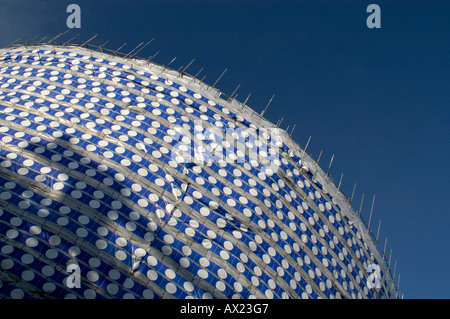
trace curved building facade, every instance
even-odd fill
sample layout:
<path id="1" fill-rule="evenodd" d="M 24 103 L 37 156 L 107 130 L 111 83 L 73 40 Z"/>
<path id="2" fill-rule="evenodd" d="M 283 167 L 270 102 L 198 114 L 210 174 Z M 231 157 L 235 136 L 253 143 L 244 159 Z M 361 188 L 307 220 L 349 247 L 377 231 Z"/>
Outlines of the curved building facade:
<path id="1" fill-rule="evenodd" d="M 144 60 L 123 58 L 74 46 L 15 46 L 0 51 L 0 298 L 277 298 L 394 298 L 395 294 L 390 275 L 368 232 L 343 195 L 309 155 L 284 132 L 238 101 L 224 98 L 221 92 L 190 76 Z"/>

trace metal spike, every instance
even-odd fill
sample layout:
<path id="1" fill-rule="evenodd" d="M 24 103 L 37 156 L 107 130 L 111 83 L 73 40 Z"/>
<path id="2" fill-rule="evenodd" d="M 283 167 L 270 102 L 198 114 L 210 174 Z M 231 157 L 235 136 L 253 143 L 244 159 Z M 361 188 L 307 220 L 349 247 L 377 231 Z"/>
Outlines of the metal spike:
<path id="1" fill-rule="evenodd" d="M 23 36 L 13 42 L 6 47 L 9 47 L 16 43 L 25 37 Z"/>
<path id="2" fill-rule="evenodd" d="M 226 72 L 227 70 L 227 68 L 226 68 L 219 77 L 214 83 L 212 86 L 213 89 L 215 86 Z"/>
<path id="3" fill-rule="evenodd" d="M 271 103 L 275 95 L 272 95 L 272 96 L 265 108 L 260 114 L 261 118 L 263 116 Z"/>
<path id="4" fill-rule="evenodd" d="M 128 43 L 126 41 L 125 43 L 113 52 L 112 55 L 114 55 Z"/>
<path id="5" fill-rule="evenodd" d="M 36 36 L 29 40 L 28 40 L 26 44 L 28 45 L 32 40 L 36 39 L 39 35 L 36 35 Z"/>
<path id="6" fill-rule="evenodd" d="M 195 57 L 181 72 L 184 73 L 187 68 L 195 61 Z"/>
<path id="7" fill-rule="evenodd" d="M 160 51 L 157 51 L 154 55 L 148 58 L 147 60 L 150 61 L 159 54 Z"/>
<path id="8" fill-rule="evenodd" d="M 362 212 L 362 207 L 364 199 L 364 195 L 366 194 L 363 193 L 360 205 L 359 213 L 358 216 L 360 216 Z"/>
<path id="9" fill-rule="evenodd" d="M 41 42 L 47 38 L 47 36 L 46 36 L 45 36 L 36 43 L 43 43 Z"/>
<path id="10" fill-rule="evenodd" d="M 311 135 L 308 140 L 304 150 L 306 154 L 306 151 L 310 142 L 311 139 Z"/>
<path id="11" fill-rule="evenodd" d="M 322 155 L 323 151 L 324 150 L 321 150 L 318 158 L 316 162 L 316 165 L 318 165 Z"/>
<path id="12" fill-rule="evenodd" d="M 328 175 L 329 172 L 333 161 L 334 159 L 334 154 L 333 154 L 331 159 L 330 162 L 328 169 L 326 174 Z"/>
<path id="13" fill-rule="evenodd" d="M 48 39 L 47 44 L 49 44 L 53 41 L 59 38 L 71 30 L 72 29 L 68 29 L 64 32 L 58 33 L 58 34 L 49 40 Z"/>
<path id="14" fill-rule="evenodd" d="M 230 96 L 229 100 L 231 100 L 232 99 L 234 95 L 237 91 L 241 85 L 242 84 L 239 84 Z"/>
<path id="15" fill-rule="evenodd" d="M 58 35 L 47 42 L 49 44 L 53 41 L 59 38 L 69 32 L 71 29 L 66 30 L 65 32 L 58 34 Z"/>
<path id="16" fill-rule="evenodd" d="M 107 41 L 100 46 L 101 47 L 105 46 L 106 44 L 110 42 L 109 40 Z"/>
<path id="17" fill-rule="evenodd" d="M 175 57 L 163 68 L 165 69 L 172 63 L 176 60 L 176 57 Z"/>
<path id="18" fill-rule="evenodd" d="M 82 44 L 79 46 L 82 47 L 85 45 L 86 45 L 98 36 L 98 34 L 95 35 L 86 41 Z"/>
<path id="19" fill-rule="evenodd" d="M 249 99 L 251 95 L 251 92 L 247 97 L 243 103 L 243 105 L 247 105 L 246 104 Z"/>
<path id="20" fill-rule="evenodd" d="M 279 127 L 280 126 L 284 119 L 284 117 L 283 117 L 279 120 L 278 121 L 276 126 Z"/>
<path id="21" fill-rule="evenodd" d="M 279 119 L 276 124 L 277 128 L 279 126 L 280 120 L 281 119 Z"/>
<path id="22" fill-rule="evenodd" d="M 388 238 L 386 236 L 385 243 L 383 253 L 383 259 L 386 260 L 386 258 L 384 257 L 386 257 L 385 253 L 386 251 Z"/>
<path id="23" fill-rule="evenodd" d="M 395 261 L 394 267 L 393 278 L 395 278 L 397 263 L 397 261 Z"/>
<path id="24" fill-rule="evenodd" d="M 195 74 L 193 78 L 197 78 L 197 76 L 201 73 L 204 68 L 203 66 L 196 74 L 196 76 Z"/>
<path id="25" fill-rule="evenodd" d="M 291 137 L 296 127 L 296 123 L 295 123 L 291 131 L 290 135 Z"/>
<path id="26" fill-rule="evenodd" d="M 369 231 L 370 229 L 371 220 L 372 216 L 373 210 L 375 200 L 375 196 L 374 194 L 371 208 L 369 219 L 368 226 Z"/>
<path id="27" fill-rule="evenodd" d="M 356 188 L 356 183 L 355 183 L 352 193 L 351 199 L 350 202 L 351 204 L 353 201 L 353 200 Z"/>
<path id="28" fill-rule="evenodd" d="M 378 240 L 381 226 L 381 219 L 380 219 L 377 233 L 376 240 L 377 245 L 378 244 Z"/>
<path id="29" fill-rule="evenodd" d="M 133 58 L 136 57 L 137 53 L 138 53 L 151 43 L 154 39 L 154 38 L 148 42 L 133 54 L 132 58 L 133 56 Z"/>
<path id="30" fill-rule="evenodd" d="M 98 49 L 101 53 L 102 52 L 104 51 L 102 50 L 104 45 L 105 45 L 110 42 L 109 41 L 109 40 L 107 41 L 101 45 L 99 47 L 98 45 Z"/>
<path id="31" fill-rule="evenodd" d="M 391 248 L 390 253 L 388 265 L 389 269 L 390 268 L 390 264 L 392 255 L 392 250 Z"/>
<path id="32" fill-rule="evenodd" d="M 127 58 L 132 52 L 138 48 L 143 44 L 145 43 L 143 42 L 142 42 L 133 49 L 126 55 L 125 56 L 124 58 Z"/>
<path id="33" fill-rule="evenodd" d="M 77 34 L 77 35 L 70 39 L 61 45 L 63 46 L 69 43 L 73 40 L 80 36 L 80 34 Z"/>
<path id="34" fill-rule="evenodd" d="M 341 184 L 343 177 L 344 174 L 342 172 L 340 180 L 338 187 L 338 192 L 340 190 Z"/>

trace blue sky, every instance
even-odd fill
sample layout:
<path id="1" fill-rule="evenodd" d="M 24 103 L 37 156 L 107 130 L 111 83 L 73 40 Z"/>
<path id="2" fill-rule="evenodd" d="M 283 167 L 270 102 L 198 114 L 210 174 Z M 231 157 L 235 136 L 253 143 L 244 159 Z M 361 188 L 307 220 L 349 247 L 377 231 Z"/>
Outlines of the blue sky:
<path id="1" fill-rule="evenodd" d="M 396 281 L 400 272 L 400 289 L 405 298 L 450 298 L 450 255 L 449 172 L 448 167 L 450 152 L 449 133 L 450 71 L 450 1 L 356 1 L 245 1 L 84 1 L 78 0 L 62 1 L 0 0 L 0 46 L 5 46 L 22 36 L 29 40 L 38 35 L 51 37 L 66 30 L 67 6 L 73 2 L 81 6 L 81 29 L 71 30 L 64 40 L 79 33 L 78 41 L 83 42 L 95 34 L 99 35 L 92 43 L 99 45 L 109 40 L 106 48 L 115 49 L 128 42 L 122 51 L 127 53 L 140 43 L 156 39 L 138 55 L 148 57 L 159 51 L 154 61 L 164 65 L 177 58 L 170 66 L 177 69 L 196 59 L 186 72 L 194 74 L 204 66 L 200 78 L 206 74 L 205 82 L 212 84 L 226 68 L 228 70 L 216 86 L 230 95 L 240 83 L 237 100 L 243 101 L 251 93 L 247 104 L 258 112 L 264 108 L 274 93 L 275 98 L 264 116 L 275 123 L 283 117 L 282 128 L 297 126 L 292 137 L 303 147 L 311 136 L 308 151 L 316 160 L 322 150 L 320 165 L 326 170 L 334 153 L 330 174 L 338 181 L 343 173 L 342 189 L 350 198 L 355 182 L 354 208 L 359 209 L 362 193 L 366 194 L 361 215 L 368 221 L 372 197 L 376 195 L 372 220 L 373 232 L 377 232 L 378 222 L 382 219 L 379 246 L 381 252 L 387 235 L 387 251 L 393 250 L 391 265 L 397 260 Z M 381 7 L 381 29 L 368 29 L 366 8 L 373 2 Z"/>

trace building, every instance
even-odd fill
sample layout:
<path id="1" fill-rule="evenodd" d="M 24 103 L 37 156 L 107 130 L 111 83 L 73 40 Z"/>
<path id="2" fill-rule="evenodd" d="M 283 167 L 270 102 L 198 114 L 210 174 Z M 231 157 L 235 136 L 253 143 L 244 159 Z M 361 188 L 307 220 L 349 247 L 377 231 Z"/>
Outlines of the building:
<path id="1" fill-rule="evenodd" d="M 38 45 L 28 46 L 17 45 L 0 50 L 0 259 L 1 275 L 0 298 L 349 298 L 395 298 L 396 294 L 391 275 L 369 232 L 346 198 L 312 158 L 283 131 L 243 104 L 191 76 L 142 59 L 126 58 L 75 46 Z"/>

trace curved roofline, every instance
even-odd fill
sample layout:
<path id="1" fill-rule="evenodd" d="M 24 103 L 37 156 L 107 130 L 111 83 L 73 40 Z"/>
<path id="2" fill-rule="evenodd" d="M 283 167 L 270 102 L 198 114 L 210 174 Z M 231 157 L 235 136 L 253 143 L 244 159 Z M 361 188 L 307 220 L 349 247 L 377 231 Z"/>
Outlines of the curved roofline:
<path id="1" fill-rule="evenodd" d="M 193 75 L 175 70 L 147 59 L 133 56 L 129 58 L 129 54 L 102 48 L 87 43 L 83 45 L 69 44 L 62 45 L 45 43 L 38 43 L 34 44 L 15 44 L 5 48 L 0 48 L 0 54 L 7 52 L 12 52 L 26 48 L 43 48 L 67 50 L 90 55 L 100 58 L 105 56 L 114 61 L 121 62 L 125 59 L 132 66 L 145 69 L 157 73 L 164 73 L 164 76 L 175 82 L 181 78 L 198 87 L 207 98 L 212 99 L 222 96 L 228 97 L 227 101 L 222 98 L 223 103 L 232 111 L 238 111 L 246 119 L 262 128 L 277 128 L 277 126 L 266 119 L 247 105 L 232 98 L 218 89 L 197 79 Z M 376 240 L 364 221 L 351 206 L 351 202 L 348 198 L 340 189 L 330 175 L 324 172 L 319 166 L 317 161 L 300 146 L 284 129 L 278 128 L 280 134 L 284 143 L 295 153 L 301 158 L 301 163 L 297 163 L 300 169 L 305 165 L 312 174 L 311 181 L 318 182 L 322 185 L 326 192 L 330 194 L 336 205 L 340 207 L 341 211 L 348 219 L 350 223 L 350 227 L 354 226 L 358 230 L 372 255 L 372 256 L 382 268 L 382 272 L 388 277 L 382 282 L 393 283 L 385 288 L 398 298 L 398 292 L 395 288 L 395 278 L 392 278 L 387 259 L 378 252 Z"/>

